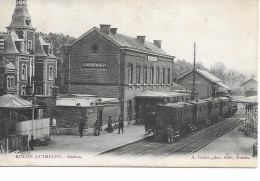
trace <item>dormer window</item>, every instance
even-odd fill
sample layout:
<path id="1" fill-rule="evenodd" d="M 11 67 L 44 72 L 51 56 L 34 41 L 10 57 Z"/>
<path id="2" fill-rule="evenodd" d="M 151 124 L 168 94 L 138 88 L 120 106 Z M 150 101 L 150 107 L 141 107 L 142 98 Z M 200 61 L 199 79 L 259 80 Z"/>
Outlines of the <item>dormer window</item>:
<path id="1" fill-rule="evenodd" d="M 52 46 L 49 46 L 49 55 L 53 55 L 53 50 Z"/>
<path id="2" fill-rule="evenodd" d="M 24 64 L 22 66 L 22 78 L 21 76 L 22 80 L 27 80 L 27 66 L 28 65 Z"/>
<path id="3" fill-rule="evenodd" d="M 28 40 L 28 45 L 27 49 L 30 50 L 34 49 L 33 48 L 32 41 L 30 40 Z"/>
<path id="4" fill-rule="evenodd" d="M 30 26 L 31 22 L 29 19 L 27 20 L 26 21 L 26 25 L 29 26 Z"/>
<path id="5" fill-rule="evenodd" d="M 49 66 L 49 80 L 54 80 L 53 67 L 54 66 Z"/>

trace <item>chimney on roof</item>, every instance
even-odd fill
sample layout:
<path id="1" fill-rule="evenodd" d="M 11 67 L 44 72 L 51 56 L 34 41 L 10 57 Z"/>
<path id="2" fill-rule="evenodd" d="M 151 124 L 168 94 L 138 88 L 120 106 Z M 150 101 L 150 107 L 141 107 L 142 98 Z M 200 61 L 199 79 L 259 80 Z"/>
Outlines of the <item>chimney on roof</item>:
<path id="1" fill-rule="evenodd" d="M 104 24 L 100 24 L 100 30 L 104 33 L 108 34 L 109 36 L 110 30 L 110 26 L 112 25 Z"/>
<path id="2" fill-rule="evenodd" d="M 159 48 L 161 48 L 162 40 L 154 40 L 154 44 Z"/>
<path id="3" fill-rule="evenodd" d="M 143 43 L 145 42 L 145 40 L 146 36 L 137 36 L 137 39 Z"/>
<path id="4" fill-rule="evenodd" d="M 114 35 L 118 34 L 117 33 L 118 28 L 110 28 L 110 32 Z"/>

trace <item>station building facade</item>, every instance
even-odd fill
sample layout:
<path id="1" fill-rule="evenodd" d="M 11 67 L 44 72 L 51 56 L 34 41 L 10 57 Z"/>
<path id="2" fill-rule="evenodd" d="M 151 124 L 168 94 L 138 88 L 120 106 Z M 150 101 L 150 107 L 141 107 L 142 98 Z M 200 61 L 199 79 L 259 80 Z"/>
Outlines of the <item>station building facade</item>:
<path id="1" fill-rule="evenodd" d="M 130 37 L 117 32 L 117 28 L 111 28 L 110 25 L 100 25 L 100 28 L 94 27 L 64 48 L 64 67 L 66 78 L 65 82 L 68 88 L 68 92 L 71 94 L 92 94 L 107 98 L 118 98 L 121 104 L 121 113 L 125 122 L 135 119 L 136 106 L 135 97 L 139 94 L 145 92 L 172 92 L 173 84 L 172 77 L 174 60 L 174 56 L 169 55 L 161 49 L 161 40 L 156 40 L 152 43 L 145 40 L 145 36 Z"/>

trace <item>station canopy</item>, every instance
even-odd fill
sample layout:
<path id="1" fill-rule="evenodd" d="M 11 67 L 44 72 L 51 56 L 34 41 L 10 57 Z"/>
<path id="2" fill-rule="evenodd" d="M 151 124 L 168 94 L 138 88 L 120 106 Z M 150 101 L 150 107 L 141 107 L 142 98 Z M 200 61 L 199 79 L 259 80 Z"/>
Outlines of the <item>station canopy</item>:
<path id="1" fill-rule="evenodd" d="M 9 94 L 7 94 L 5 95 L 0 97 L 0 108 L 10 108 L 14 109 L 27 108 L 32 108 L 32 106 L 30 102 L 17 96 Z"/>
<path id="2" fill-rule="evenodd" d="M 251 97 L 246 97 L 241 99 L 233 100 L 234 101 L 240 103 L 250 103 L 257 104 L 258 102 L 258 96 L 249 96 Z"/>
<path id="3" fill-rule="evenodd" d="M 144 91 L 139 93 L 135 96 L 138 98 L 169 98 L 180 97 L 185 96 L 189 96 L 191 95 L 187 93 L 171 92 L 167 92 L 151 91 Z"/>

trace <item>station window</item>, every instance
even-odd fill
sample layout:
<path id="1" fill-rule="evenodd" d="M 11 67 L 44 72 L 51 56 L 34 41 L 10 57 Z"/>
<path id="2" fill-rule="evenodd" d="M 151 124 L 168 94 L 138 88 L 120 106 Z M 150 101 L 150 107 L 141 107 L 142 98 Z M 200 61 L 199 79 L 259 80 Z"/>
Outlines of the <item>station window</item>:
<path id="1" fill-rule="evenodd" d="M 162 84 L 165 84 L 165 75 L 166 71 L 165 73 L 165 68 L 163 68 L 162 75 Z"/>
<path id="2" fill-rule="evenodd" d="M 8 76 L 7 79 L 7 88 L 14 88 L 15 87 L 15 83 L 14 76 Z"/>
<path id="3" fill-rule="evenodd" d="M 28 79 L 27 78 L 27 66 L 28 65 L 24 64 L 22 66 L 22 77 L 20 77 L 24 80 Z"/>
<path id="4" fill-rule="evenodd" d="M 150 84 L 154 84 L 154 67 L 151 67 L 150 72 Z"/>
<path id="5" fill-rule="evenodd" d="M 53 67 L 54 66 L 49 66 L 49 80 L 54 80 Z"/>
<path id="6" fill-rule="evenodd" d="M 128 80 L 129 84 L 133 84 L 133 65 L 131 64 L 129 64 L 128 71 Z"/>
<path id="7" fill-rule="evenodd" d="M 170 73 L 170 69 L 168 67 L 167 72 L 167 84 L 170 84 L 170 76 L 171 78 Z"/>
<path id="8" fill-rule="evenodd" d="M 157 68 L 156 73 L 156 84 L 160 84 L 160 70 L 161 69 Z"/>
<path id="9" fill-rule="evenodd" d="M 97 44 L 93 44 L 92 43 L 91 48 L 92 53 L 97 53 L 98 51 L 98 45 Z"/>
<path id="10" fill-rule="evenodd" d="M 147 84 L 147 66 L 144 66 L 143 72 L 144 80 L 144 84 Z"/>
<path id="11" fill-rule="evenodd" d="M 33 45 L 32 47 L 32 41 L 30 40 L 28 40 L 28 45 L 27 50 L 32 50 L 33 48 L 32 49 Z"/>
<path id="12" fill-rule="evenodd" d="M 24 84 L 21 88 L 21 95 L 24 96 L 26 95 L 26 92 Z"/>
<path id="13" fill-rule="evenodd" d="M 136 78 L 137 80 L 136 79 L 137 84 L 141 84 L 141 66 L 139 65 L 137 65 L 136 72 Z"/>

